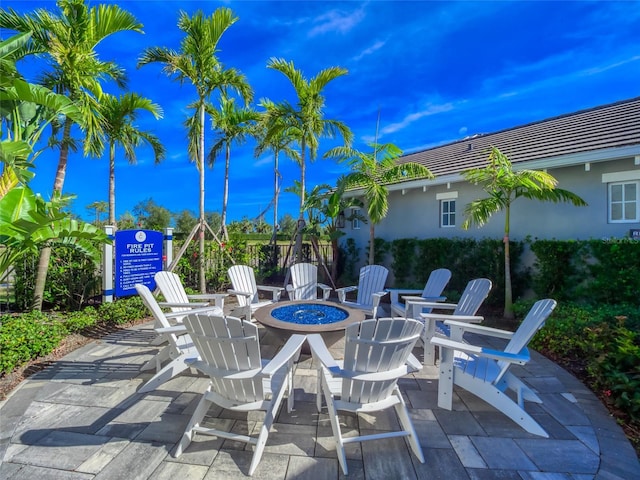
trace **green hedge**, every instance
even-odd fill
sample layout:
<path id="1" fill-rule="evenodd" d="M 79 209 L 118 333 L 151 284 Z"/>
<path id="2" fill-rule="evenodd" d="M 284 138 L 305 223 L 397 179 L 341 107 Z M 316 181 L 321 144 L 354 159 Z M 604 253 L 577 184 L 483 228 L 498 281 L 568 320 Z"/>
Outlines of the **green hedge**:
<path id="1" fill-rule="evenodd" d="M 138 296 L 119 300 L 112 303 L 101 304 L 98 308 L 88 307 L 80 311 L 75 311 L 67 313 L 56 312 L 47 314 L 37 311 L 17 315 L 9 314 L 0 316 L 0 373 L 8 373 L 31 360 L 51 353 L 68 334 L 80 332 L 96 325 L 116 325 L 128 323 L 150 315 Z"/>

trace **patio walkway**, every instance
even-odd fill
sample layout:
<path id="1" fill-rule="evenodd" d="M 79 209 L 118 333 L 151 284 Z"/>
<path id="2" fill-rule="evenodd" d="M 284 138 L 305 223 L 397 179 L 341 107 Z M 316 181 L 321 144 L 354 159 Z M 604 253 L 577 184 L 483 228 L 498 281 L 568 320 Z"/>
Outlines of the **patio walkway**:
<path id="1" fill-rule="evenodd" d="M 245 477 L 252 454 L 243 444 L 200 435 L 178 460 L 170 456 L 208 380 L 188 372 L 169 381 L 153 393 L 136 393 L 151 373 L 139 374 L 139 368 L 155 350 L 148 345 L 153 336 L 150 324 L 118 332 L 83 347 L 22 383 L 0 407 L 0 479 L 104 480 L 225 479 Z M 482 401 L 458 389 L 452 412 L 437 408 L 437 370 L 431 367 L 402 380 L 402 385 L 427 461 L 420 465 L 400 438 L 348 445 L 349 479 L 504 479 L 535 480 L 640 479 L 640 466 L 635 452 L 621 430 L 595 396 L 575 378 L 538 354 L 521 374 L 542 395 L 544 405 L 526 405 L 552 438 L 546 439 L 530 435 Z M 295 411 L 288 415 L 284 404 L 267 442 L 265 453 L 253 479 L 335 479 L 343 477 L 338 465 L 326 410 L 319 416 L 315 409 L 316 374 L 309 356 L 302 356 L 295 372 Z M 394 418 L 385 415 L 342 416 L 343 423 L 353 430 L 384 430 Z M 255 417 L 213 409 L 208 413 L 218 418 L 209 420 L 240 431 L 253 427 Z M 262 329 L 265 357 L 270 358 L 276 349 L 274 336 Z"/>

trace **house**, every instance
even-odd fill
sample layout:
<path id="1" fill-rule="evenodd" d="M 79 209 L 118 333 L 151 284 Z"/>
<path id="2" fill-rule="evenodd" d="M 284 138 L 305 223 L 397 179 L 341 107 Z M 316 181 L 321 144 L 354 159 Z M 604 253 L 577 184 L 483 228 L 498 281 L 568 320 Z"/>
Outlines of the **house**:
<path id="1" fill-rule="evenodd" d="M 638 97 L 488 134 L 475 135 L 455 142 L 400 157 L 399 162 L 415 162 L 425 165 L 435 175 L 434 179 L 410 180 L 389 185 L 389 211 L 387 216 L 376 228 L 376 237 L 389 241 L 401 238 L 467 237 L 484 238 L 501 238 L 504 227 L 504 212 L 496 213 L 486 225 L 479 229 L 473 225 L 467 232 L 461 228 L 466 205 L 472 201 L 486 196 L 482 189 L 465 181 L 460 173 L 468 169 L 486 166 L 490 147 L 497 147 L 510 158 L 514 169 L 546 170 L 558 180 L 558 186 L 579 195 L 588 203 L 588 207 L 577 207 L 567 203 L 546 203 L 520 198 L 511 207 L 511 239 L 521 240 L 528 236 L 544 239 L 628 238 L 634 229 L 640 230 L 640 97 Z M 356 220 L 346 224 L 344 232 L 365 249 L 369 238 L 369 226 Z"/>

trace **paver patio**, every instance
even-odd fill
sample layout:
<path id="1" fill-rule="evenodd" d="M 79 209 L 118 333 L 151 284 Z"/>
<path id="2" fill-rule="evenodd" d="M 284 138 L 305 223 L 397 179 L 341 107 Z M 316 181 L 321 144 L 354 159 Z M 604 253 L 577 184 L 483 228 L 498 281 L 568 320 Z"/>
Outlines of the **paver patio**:
<path id="1" fill-rule="evenodd" d="M 152 373 L 139 373 L 139 368 L 156 350 L 149 344 L 154 335 L 150 323 L 114 333 L 80 348 L 22 383 L 0 406 L 0 479 L 111 480 L 162 479 L 201 480 L 245 478 L 252 455 L 251 447 L 238 442 L 197 435 L 185 453 L 177 459 L 170 455 L 209 380 L 191 371 L 176 377 L 151 393 L 141 394 L 136 392 Z M 535 480 L 640 479 L 640 465 L 632 445 L 598 399 L 573 376 L 534 351 L 533 361 L 517 373 L 541 394 L 543 405 L 527 404 L 527 408 L 551 436 L 547 439 L 531 435 L 476 397 L 457 389 L 453 412 L 437 408 L 437 368 L 431 367 L 402 379 L 401 386 L 424 451 L 426 464 L 419 464 L 401 438 L 347 445 L 349 479 L 504 479 Z M 342 479 L 326 409 L 320 415 L 315 410 L 316 370 L 309 355 L 302 355 L 295 371 L 295 410 L 288 415 L 284 403 L 267 442 L 266 450 L 253 479 Z M 254 428 L 260 413 L 240 414 L 212 408 L 206 421 L 226 430 L 246 433 Z M 346 432 L 386 430 L 396 421 L 391 412 L 376 415 L 340 416 Z M 279 345 L 277 337 L 261 328 L 264 358 L 271 358 Z M 414 352 L 421 358 L 421 347 Z"/>

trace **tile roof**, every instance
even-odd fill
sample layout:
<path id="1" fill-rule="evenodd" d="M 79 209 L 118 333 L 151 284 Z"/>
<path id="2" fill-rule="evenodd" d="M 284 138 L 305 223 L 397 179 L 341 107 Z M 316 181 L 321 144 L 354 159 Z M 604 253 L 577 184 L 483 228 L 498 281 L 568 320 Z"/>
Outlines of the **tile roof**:
<path id="1" fill-rule="evenodd" d="M 398 160 L 399 164 L 411 161 L 425 165 L 436 177 L 451 174 L 458 174 L 467 169 L 485 166 L 489 149 L 495 146 L 508 156 L 513 164 L 534 160 L 603 149 L 633 145 L 640 145 L 640 97 L 622 101 L 548 119 L 488 134 L 475 135 L 452 143 L 405 155 Z"/>

